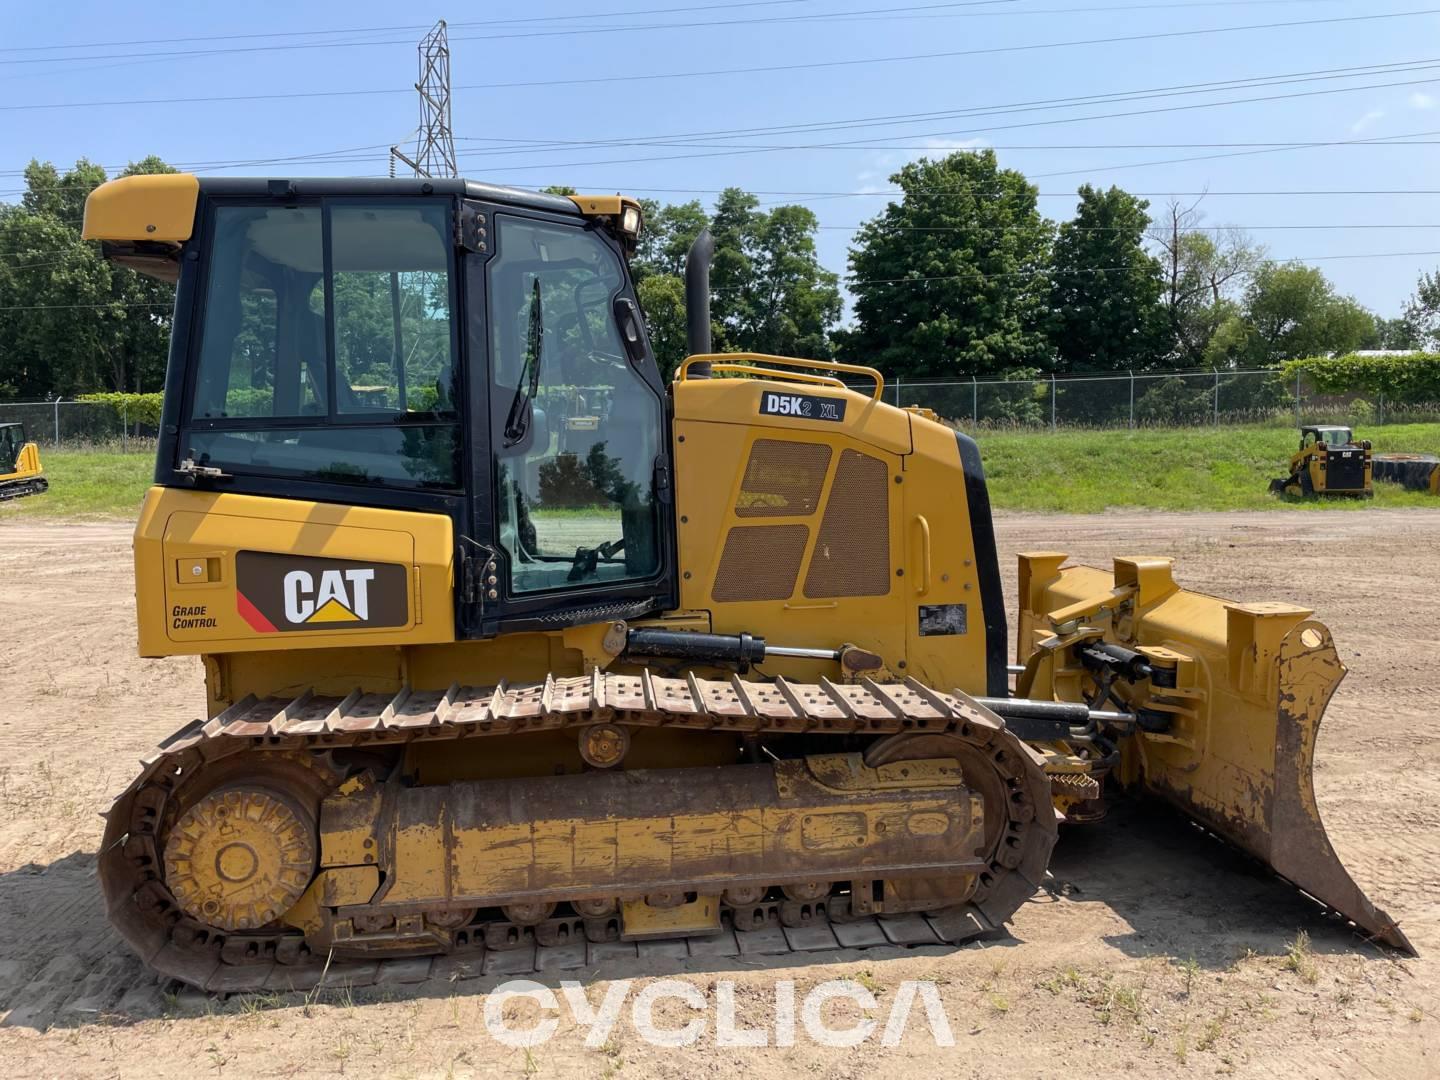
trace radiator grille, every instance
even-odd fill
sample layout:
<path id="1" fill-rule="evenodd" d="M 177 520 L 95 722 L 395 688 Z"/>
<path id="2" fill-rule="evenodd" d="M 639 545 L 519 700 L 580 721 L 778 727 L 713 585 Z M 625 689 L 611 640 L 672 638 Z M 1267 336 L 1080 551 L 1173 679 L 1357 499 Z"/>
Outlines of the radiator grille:
<path id="1" fill-rule="evenodd" d="M 887 466 L 882 460 L 847 449 L 841 454 L 804 587 L 806 598 L 884 595 L 890 590 L 889 522 L 888 503 L 889 487 Z"/>
<path id="2" fill-rule="evenodd" d="M 712 600 L 723 602 L 787 599 L 793 594 L 809 532 L 806 525 L 757 525 L 734 527 L 728 532 L 712 593 Z"/>
<path id="3" fill-rule="evenodd" d="M 816 511 L 831 455 L 830 446 L 819 444 L 763 439 L 754 442 L 745 471 L 735 509 L 737 517 L 808 516 Z"/>

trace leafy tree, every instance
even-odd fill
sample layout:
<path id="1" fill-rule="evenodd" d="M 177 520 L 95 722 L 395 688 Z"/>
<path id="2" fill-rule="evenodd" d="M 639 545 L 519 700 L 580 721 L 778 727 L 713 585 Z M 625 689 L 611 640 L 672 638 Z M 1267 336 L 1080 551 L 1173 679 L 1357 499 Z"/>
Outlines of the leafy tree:
<path id="1" fill-rule="evenodd" d="M 826 358 L 832 354 L 829 331 L 838 321 L 842 307 L 837 275 L 820 267 L 813 237 L 819 223 L 811 210 L 801 206 L 780 206 L 769 212 L 759 210 L 757 197 L 732 187 L 720 194 L 710 228 L 717 247 L 712 272 L 712 315 L 718 330 L 716 349 Z"/>
<path id="2" fill-rule="evenodd" d="M 1403 313 L 1400 317 L 1389 319 L 1377 316 L 1375 320 L 1375 328 L 1373 338 L 1364 343 L 1366 348 L 1407 351 L 1415 350 L 1421 347 L 1421 338 L 1419 328 Z"/>
<path id="3" fill-rule="evenodd" d="M 1054 229 L 1037 209 L 1037 190 L 1017 171 L 999 168 L 994 151 L 956 152 L 936 161 L 924 158 L 907 165 L 890 178 L 904 195 L 858 231 L 849 261 L 857 326 L 843 337 L 844 356 L 906 378 L 994 375 L 1022 367 L 1049 367 L 1051 358 L 1046 326 L 1050 287 L 1046 277 Z"/>
<path id="4" fill-rule="evenodd" d="M 53 164 L 32 159 L 25 169 L 26 190 L 21 199 L 21 207 L 30 214 L 48 215 L 78 226 L 83 214 L 84 202 L 90 191 L 108 179 L 104 169 L 81 157 L 72 169 L 62 176 Z"/>
<path id="5" fill-rule="evenodd" d="M 636 254 L 632 260 L 632 271 L 638 283 L 651 275 L 670 275 L 683 276 L 686 256 L 693 241 L 708 224 L 708 216 L 697 199 L 681 204 L 662 204 L 653 200 L 642 200 L 643 228 Z"/>
<path id="6" fill-rule="evenodd" d="M 1336 294 L 1332 285 L 1318 268 L 1291 263 L 1263 265 L 1253 276 L 1245 297 L 1244 315 L 1250 334 L 1247 352 L 1252 363 L 1265 364 L 1328 353 L 1347 353 L 1358 347 L 1374 329 L 1374 316 L 1352 299 Z"/>
<path id="7" fill-rule="evenodd" d="M 109 276 L 95 249 L 81 241 L 77 229 L 49 212 L 37 213 L 18 207 L 0 208 L 0 249 L 9 254 L 0 258 L 0 389 L 9 396 L 44 397 L 57 393 L 69 395 L 106 386 L 100 364 L 104 321 L 97 306 L 108 302 Z"/>
<path id="8" fill-rule="evenodd" d="M 1200 227 L 1204 217 L 1197 203 L 1187 207 L 1173 200 L 1166 208 L 1162 220 L 1150 229 L 1149 238 L 1158 251 L 1162 278 L 1162 300 L 1170 330 L 1174 361 L 1182 366 L 1212 365 L 1216 357 L 1229 355 L 1234 349 L 1235 327 L 1226 325 L 1236 318 L 1246 282 L 1263 263 L 1264 249 L 1252 242 L 1243 231 L 1232 227 L 1209 231 Z"/>
<path id="9" fill-rule="evenodd" d="M 51 164 L 32 161 L 26 170 L 26 190 L 19 204 L 0 208 L 0 268 L 0 326 L 0 392 L 21 396 L 73 395 L 102 388 L 114 390 L 156 390 L 163 382 L 174 288 L 105 262 L 98 245 L 80 240 L 85 196 L 106 179 L 103 169 L 83 159 L 63 175 Z M 153 155 L 128 166 L 120 175 L 174 171 Z"/>
<path id="10" fill-rule="evenodd" d="M 717 245 L 711 273 L 713 346 L 719 351 L 751 351 L 826 358 L 831 355 L 830 332 L 841 314 L 838 276 L 820 268 L 813 239 L 818 224 L 813 213 L 802 206 L 782 206 L 762 212 L 755 196 L 732 187 L 721 193 L 712 216 L 707 215 L 698 200 L 670 206 L 648 201 L 642 204 L 646 222 L 632 266 L 652 342 L 663 370 L 673 371 L 686 354 L 683 272 L 687 251 L 697 235 L 708 225 Z"/>
<path id="11" fill-rule="evenodd" d="M 1115 187 L 1103 192 L 1087 184 L 1079 189 L 1080 200 L 1075 218 L 1060 225 L 1053 253 L 1051 304 L 1055 314 L 1050 333 L 1059 371 L 1120 370 L 1149 367 L 1166 354 L 1169 346 L 1165 315 L 1161 302 L 1161 266 L 1145 249 L 1144 240 L 1149 223 L 1148 203 Z"/>
<path id="12" fill-rule="evenodd" d="M 1433 351 L 1440 351 L 1440 271 L 1423 273 L 1419 279 L 1414 293 L 1406 304 L 1402 318 L 1407 328 L 1405 339 L 1408 345 L 1395 347 L 1420 347 Z"/>
<path id="13" fill-rule="evenodd" d="M 1244 367 L 1249 361 L 1252 349 L 1252 328 L 1243 315 L 1238 305 L 1228 301 L 1222 301 L 1211 308 L 1211 315 L 1215 325 L 1210 333 L 1202 354 L 1202 366 L 1213 369 Z"/>
<path id="14" fill-rule="evenodd" d="M 672 377 L 688 351 L 684 282 L 682 278 L 673 274 L 651 274 L 638 282 L 637 292 L 641 307 L 644 312 L 651 344 L 661 373 L 667 378 Z"/>

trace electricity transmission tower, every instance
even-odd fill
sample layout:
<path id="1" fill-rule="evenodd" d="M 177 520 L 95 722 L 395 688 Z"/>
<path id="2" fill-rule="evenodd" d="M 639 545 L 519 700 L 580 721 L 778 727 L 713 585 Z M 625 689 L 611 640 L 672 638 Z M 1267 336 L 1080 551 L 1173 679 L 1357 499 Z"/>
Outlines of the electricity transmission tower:
<path id="1" fill-rule="evenodd" d="M 415 85 L 420 101 L 420 118 L 413 157 L 405 153 L 397 146 L 391 146 L 390 173 L 394 175 L 396 158 L 411 167 L 418 177 L 453 177 L 458 176 L 451 120 L 450 54 L 445 20 L 440 20 L 419 43 L 419 78 Z"/>

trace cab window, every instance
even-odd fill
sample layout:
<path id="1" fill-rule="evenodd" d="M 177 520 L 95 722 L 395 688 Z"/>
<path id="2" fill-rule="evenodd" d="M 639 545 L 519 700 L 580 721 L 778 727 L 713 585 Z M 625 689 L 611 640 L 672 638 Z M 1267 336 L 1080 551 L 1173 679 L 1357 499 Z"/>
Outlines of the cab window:
<path id="1" fill-rule="evenodd" d="M 520 594 L 647 578 L 659 570 L 659 526 L 652 481 L 662 428 L 661 401 L 627 359 L 613 313 L 613 303 L 625 280 L 618 254 L 590 229 L 497 214 L 498 250 L 489 267 L 489 322 L 496 501 L 501 543 L 509 556 L 511 593 Z"/>
<path id="2" fill-rule="evenodd" d="M 24 442 L 23 429 L 15 427 L 0 427 L 0 474 L 15 471 L 19 451 Z"/>
<path id="3" fill-rule="evenodd" d="M 323 480 L 453 488 L 459 485 L 449 262 L 450 203 L 433 200 L 386 200 L 383 204 L 346 201 L 296 206 L 218 206 L 214 211 L 202 327 L 184 452 L 201 463 L 232 472 L 279 473 Z"/>

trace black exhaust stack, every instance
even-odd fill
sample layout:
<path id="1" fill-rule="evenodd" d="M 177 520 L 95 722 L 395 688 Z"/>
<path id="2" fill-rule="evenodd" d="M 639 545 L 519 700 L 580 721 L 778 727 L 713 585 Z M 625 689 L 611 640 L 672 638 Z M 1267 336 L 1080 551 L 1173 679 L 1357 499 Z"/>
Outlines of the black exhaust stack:
<path id="1" fill-rule="evenodd" d="M 714 252 L 714 241 L 707 227 L 698 235 L 690 247 L 686 257 L 685 278 L 688 353 L 693 356 L 712 353 L 709 274 Z M 709 362 L 692 365 L 688 372 L 689 378 L 709 378 L 712 372 Z"/>

